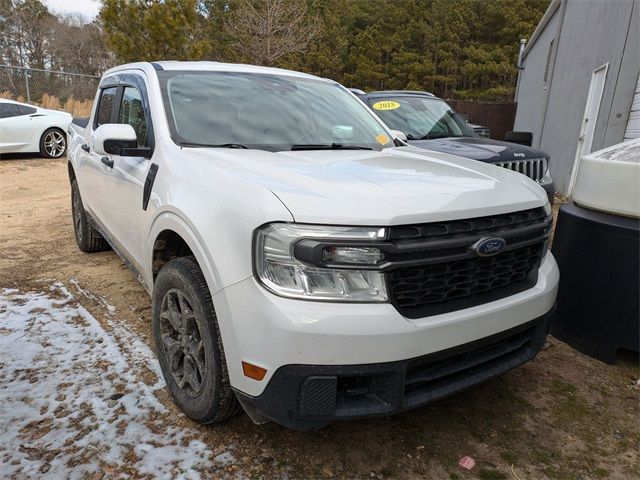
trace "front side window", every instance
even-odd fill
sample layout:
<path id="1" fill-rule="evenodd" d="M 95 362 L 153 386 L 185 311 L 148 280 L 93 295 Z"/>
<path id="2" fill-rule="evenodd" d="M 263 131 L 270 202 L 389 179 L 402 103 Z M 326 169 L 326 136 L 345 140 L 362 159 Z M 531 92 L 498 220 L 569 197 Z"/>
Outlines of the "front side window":
<path id="1" fill-rule="evenodd" d="M 296 149 L 351 148 L 381 149 L 395 145 L 385 129 L 360 101 L 355 99 L 340 85 L 330 82 L 293 76 L 245 73 L 158 71 L 173 141 L 182 145 L 216 146 L 234 144 L 273 151 Z"/>
<path id="2" fill-rule="evenodd" d="M 102 90 L 99 102 L 98 107 L 94 129 L 101 125 L 111 123 L 112 112 L 117 89 L 117 87 L 109 87 Z"/>
<path id="3" fill-rule="evenodd" d="M 146 145 L 147 125 L 141 95 L 138 89 L 127 85 L 124 89 L 119 111 L 118 123 L 131 125 L 136 131 L 138 147 L 142 147 Z"/>
<path id="4" fill-rule="evenodd" d="M 369 100 L 369 104 L 377 115 L 392 129 L 404 132 L 409 140 L 428 139 L 451 137 L 459 137 L 474 136 L 462 117 L 452 110 L 450 106 L 442 100 L 428 97 L 405 96 L 384 98 L 377 97 Z"/>
<path id="5" fill-rule="evenodd" d="M 21 115 L 20 114 L 19 110 L 17 105 L 12 103 L 0 103 L 0 119 L 5 118 L 9 118 Z"/>

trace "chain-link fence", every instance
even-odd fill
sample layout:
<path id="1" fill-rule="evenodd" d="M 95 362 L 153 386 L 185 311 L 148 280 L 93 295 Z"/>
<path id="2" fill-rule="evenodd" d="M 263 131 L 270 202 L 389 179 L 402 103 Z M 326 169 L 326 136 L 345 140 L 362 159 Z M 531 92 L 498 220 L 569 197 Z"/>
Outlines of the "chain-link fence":
<path id="1" fill-rule="evenodd" d="M 7 98 L 47 108 L 67 111 L 75 116 L 89 116 L 93 100 L 100 78 L 95 76 L 63 72 L 0 65 L 0 98 Z"/>

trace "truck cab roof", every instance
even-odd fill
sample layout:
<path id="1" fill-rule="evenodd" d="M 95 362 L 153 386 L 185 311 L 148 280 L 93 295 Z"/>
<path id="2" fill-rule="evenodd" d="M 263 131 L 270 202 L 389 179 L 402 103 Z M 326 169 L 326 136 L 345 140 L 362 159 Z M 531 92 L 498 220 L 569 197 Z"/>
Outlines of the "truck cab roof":
<path id="1" fill-rule="evenodd" d="M 271 67 L 267 67 L 244 64 L 239 64 L 210 61 L 155 61 L 151 62 L 138 62 L 121 65 L 105 71 L 104 77 L 122 71 L 136 69 L 146 71 L 200 71 L 223 72 L 249 73 L 291 76 L 303 78 L 311 78 L 323 81 L 336 83 L 331 80 L 321 78 L 300 72 Z"/>

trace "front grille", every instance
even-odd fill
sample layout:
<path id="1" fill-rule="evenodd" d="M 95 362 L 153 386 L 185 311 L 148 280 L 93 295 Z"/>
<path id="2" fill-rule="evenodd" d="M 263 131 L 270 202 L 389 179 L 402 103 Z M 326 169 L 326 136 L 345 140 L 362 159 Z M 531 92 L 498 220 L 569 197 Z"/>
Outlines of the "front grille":
<path id="1" fill-rule="evenodd" d="M 490 138 L 490 129 L 483 127 L 475 127 L 473 130 L 476 134 L 482 137 L 489 138 Z"/>
<path id="2" fill-rule="evenodd" d="M 430 314 L 441 313 L 452 310 L 454 306 L 451 301 L 475 296 L 489 292 L 498 292 L 518 284 L 526 289 L 528 284 L 521 285 L 538 265 L 541 257 L 542 245 L 533 245 L 519 249 L 508 251 L 493 257 L 478 257 L 447 263 L 402 269 L 391 273 L 389 279 L 392 288 L 394 301 L 398 309 L 410 317 L 417 317 L 426 310 L 426 306 L 441 304 L 441 308 L 431 308 Z"/>
<path id="3" fill-rule="evenodd" d="M 400 313 L 409 318 L 416 318 L 449 312 L 500 299 L 532 287 L 537 280 L 537 270 L 542 258 L 551 226 L 551 218 L 540 208 L 520 212 L 456 221 L 391 227 L 390 236 L 395 248 L 388 258 L 393 267 L 388 270 L 387 280 L 391 301 Z M 495 256 L 481 257 L 468 250 L 480 237 L 495 236 L 505 239 L 507 248 Z"/>
<path id="4" fill-rule="evenodd" d="M 422 240 L 448 239 L 482 233 L 501 234 L 509 236 L 513 236 L 519 232 L 523 232 L 525 228 L 532 227 L 534 231 L 543 230 L 548 226 L 549 218 L 542 207 L 534 209 L 504 214 L 452 221 L 390 227 L 390 239 L 399 242 Z"/>
<path id="5" fill-rule="evenodd" d="M 505 162 L 497 162 L 495 165 L 514 171 L 521 173 L 529 177 L 538 182 L 541 182 L 546 172 L 548 167 L 546 158 L 537 158 L 535 159 L 517 160 Z"/>

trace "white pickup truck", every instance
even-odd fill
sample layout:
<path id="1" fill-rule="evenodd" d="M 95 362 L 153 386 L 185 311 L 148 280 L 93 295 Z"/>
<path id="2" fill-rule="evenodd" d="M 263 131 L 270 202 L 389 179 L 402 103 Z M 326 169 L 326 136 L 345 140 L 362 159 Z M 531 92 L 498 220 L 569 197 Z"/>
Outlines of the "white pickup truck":
<path id="1" fill-rule="evenodd" d="M 554 309 L 559 273 L 547 243 L 551 227 L 551 212 L 544 189 L 525 176 L 487 164 L 407 146 L 350 92 L 336 82 L 286 70 L 206 62 L 161 62 L 124 65 L 107 71 L 101 80 L 90 120 L 70 124 L 68 164 L 76 241 L 84 253 L 114 248 L 151 294 L 153 330 L 161 369 L 175 402 L 186 415 L 201 423 L 219 422 L 244 409 L 256 423 L 273 421 L 294 429 L 318 428 L 336 420 L 389 415 L 431 402 L 505 372 L 533 358 L 542 347 Z"/>

